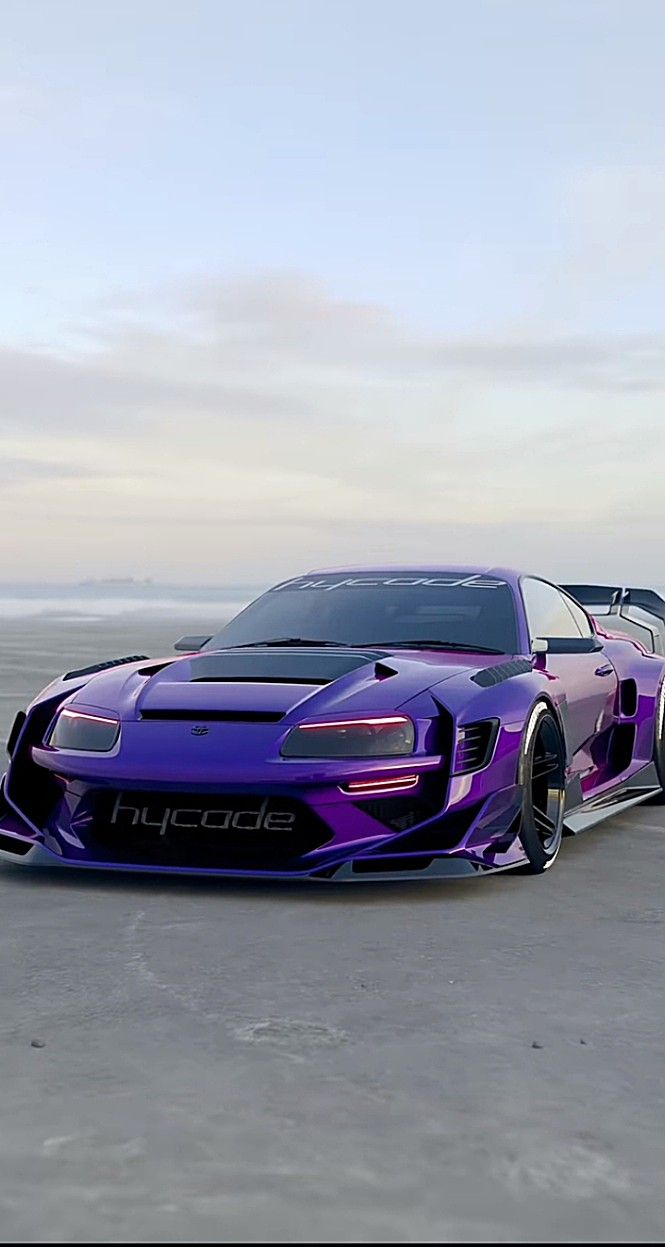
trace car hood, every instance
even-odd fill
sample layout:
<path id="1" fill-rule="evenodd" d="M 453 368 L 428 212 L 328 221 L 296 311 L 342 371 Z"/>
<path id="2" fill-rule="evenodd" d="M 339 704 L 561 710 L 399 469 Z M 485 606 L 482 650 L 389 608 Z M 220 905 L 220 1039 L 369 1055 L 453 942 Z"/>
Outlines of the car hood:
<path id="1" fill-rule="evenodd" d="M 265 722 L 358 711 L 395 709 L 419 693 L 450 678 L 467 674 L 497 663 L 497 656 L 427 651 L 290 648 L 248 649 L 209 652 L 155 663 L 131 664 L 95 675 L 73 695 L 69 703 L 114 712 L 126 721 L 211 718 Z"/>

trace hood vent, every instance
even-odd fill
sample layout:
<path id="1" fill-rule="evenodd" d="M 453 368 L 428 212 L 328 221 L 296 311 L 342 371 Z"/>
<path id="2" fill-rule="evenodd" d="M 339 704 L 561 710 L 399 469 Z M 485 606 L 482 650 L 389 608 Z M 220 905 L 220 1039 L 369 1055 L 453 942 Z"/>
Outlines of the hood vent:
<path id="1" fill-rule="evenodd" d="M 517 659 L 483 668 L 471 676 L 471 680 L 481 687 L 490 687 L 501 683 L 516 676 L 532 672 L 533 668 L 532 662 L 526 659 Z"/>
<path id="2" fill-rule="evenodd" d="M 86 667 L 69 671 L 62 676 L 62 680 L 69 680 L 77 678 L 81 678 L 96 674 L 122 665 L 135 663 L 142 661 L 148 661 L 148 656 L 143 654 L 121 657 L 96 663 Z"/>
<path id="3" fill-rule="evenodd" d="M 326 685 L 360 668 L 385 657 L 384 653 L 348 650 L 336 651 L 292 648 L 264 649 L 258 648 L 220 651 L 190 659 L 190 682 L 240 682 Z"/>
<path id="4" fill-rule="evenodd" d="M 375 665 L 375 676 L 377 680 L 382 680 L 390 678 L 397 675 L 397 671 L 386 663 L 378 660 Z"/>

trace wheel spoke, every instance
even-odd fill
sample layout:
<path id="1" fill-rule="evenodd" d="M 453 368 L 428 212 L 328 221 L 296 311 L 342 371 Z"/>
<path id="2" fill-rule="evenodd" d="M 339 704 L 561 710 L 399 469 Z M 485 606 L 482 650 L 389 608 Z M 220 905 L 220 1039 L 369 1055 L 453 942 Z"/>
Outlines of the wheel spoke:
<path id="1" fill-rule="evenodd" d="M 556 772 L 559 766 L 559 759 L 556 754 L 548 753 L 534 760 L 532 775 L 533 779 L 539 779 Z"/>
<path id="2" fill-rule="evenodd" d="M 539 873 L 550 866 L 556 857 L 562 841 L 566 783 L 564 743 L 553 714 L 539 710 L 535 735 L 524 769 L 525 786 L 521 835 L 523 847 L 529 864 L 527 869 L 533 873 Z"/>
<path id="3" fill-rule="evenodd" d="M 533 813 L 536 825 L 541 832 L 544 832 L 550 835 L 554 833 L 556 829 L 556 826 L 553 820 L 544 812 L 534 807 Z"/>

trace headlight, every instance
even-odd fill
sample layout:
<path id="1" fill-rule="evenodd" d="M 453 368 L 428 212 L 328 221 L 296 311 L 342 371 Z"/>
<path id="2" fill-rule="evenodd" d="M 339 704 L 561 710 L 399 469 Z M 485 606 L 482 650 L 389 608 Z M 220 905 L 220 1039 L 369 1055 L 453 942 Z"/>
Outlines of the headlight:
<path id="1" fill-rule="evenodd" d="M 90 752 L 108 752 L 115 746 L 120 733 L 120 723 L 117 719 L 85 712 L 64 708 L 60 712 L 50 733 L 47 743 L 51 746 L 68 750 Z"/>
<path id="2" fill-rule="evenodd" d="M 411 720 L 404 716 L 363 717 L 351 720 L 306 724 L 293 728 L 286 738 L 281 751 L 283 756 L 295 758 L 360 758 L 401 756 L 413 753 L 415 742 L 415 728 Z"/>

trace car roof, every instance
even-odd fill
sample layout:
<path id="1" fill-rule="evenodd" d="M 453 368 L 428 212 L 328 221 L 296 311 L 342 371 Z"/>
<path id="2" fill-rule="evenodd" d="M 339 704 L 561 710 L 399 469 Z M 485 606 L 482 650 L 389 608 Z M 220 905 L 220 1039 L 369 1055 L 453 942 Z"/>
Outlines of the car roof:
<path id="1" fill-rule="evenodd" d="M 410 562 L 403 561 L 388 563 L 347 565 L 309 569 L 304 575 L 328 575 L 332 574 L 367 575 L 402 573 L 416 574 L 421 573 L 435 574 L 442 573 L 462 576 L 491 575 L 505 580 L 510 583 L 516 583 L 524 573 L 512 568 L 505 568 L 492 565 L 446 564 L 431 562 L 414 564 Z"/>

